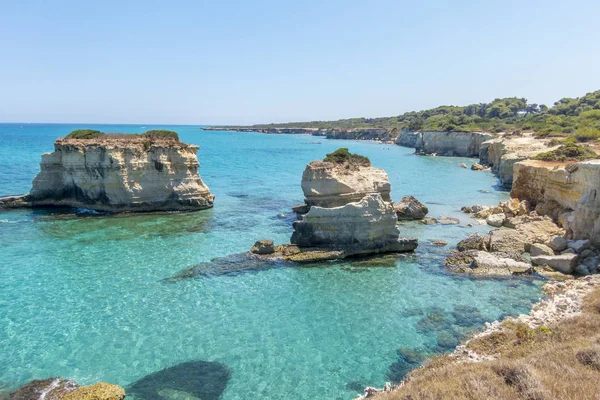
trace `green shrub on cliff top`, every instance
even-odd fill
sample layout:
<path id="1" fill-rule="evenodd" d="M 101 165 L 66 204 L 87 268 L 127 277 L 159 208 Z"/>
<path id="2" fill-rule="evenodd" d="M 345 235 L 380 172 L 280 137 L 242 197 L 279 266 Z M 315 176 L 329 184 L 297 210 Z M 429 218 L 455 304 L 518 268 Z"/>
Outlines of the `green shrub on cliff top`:
<path id="1" fill-rule="evenodd" d="M 179 138 L 177 133 L 173 131 L 165 130 L 150 130 L 142 134 L 142 137 L 146 137 L 152 139 L 167 138 L 174 139 L 178 141 L 179 141 Z"/>
<path id="2" fill-rule="evenodd" d="M 558 161 L 562 162 L 567 161 L 579 161 L 598 158 L 598 155 L 589 147 L 584 145 L 569 143 L 559 147 L 558 149 L 552 151 L 541 153 L 534 157 L 536 160 L 547 161 Z"/>
<path id="3" fill-rule="evenodd" d="M 348 148 L 340 148 L 333 152 L 328 154 L 323 161 L 330 162 L 337 164 L 347 164 L 355 166 L 367 166 L 367 167 L 371 165 L 369 158 L 361 155 L 353 154 L 349 152 Z"/>
<path id="4" fill-rule="evenodd" d="M 104 135 L 104 133 L 97 130 L 85 129 L 78 129 L 80 130 L 75 130 L 70 133 L 65 137 L 68 139 L 91 139 L 99 137 L 103 135 Z"/>

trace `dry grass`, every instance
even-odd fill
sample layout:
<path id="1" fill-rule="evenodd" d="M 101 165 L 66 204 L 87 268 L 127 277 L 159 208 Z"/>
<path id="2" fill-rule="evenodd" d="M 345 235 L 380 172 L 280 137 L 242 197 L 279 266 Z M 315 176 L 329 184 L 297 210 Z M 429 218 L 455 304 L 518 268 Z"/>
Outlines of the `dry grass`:
<path id="1" fill-rule="evenodd" d="M 508 400 L 516 399 L 539 400 L 561 399 L 568 400 L 600 399 L 600 288 L 586 296 L 582 314 L 553 325 L 532 330 L 525 324 L 505 321 L 503 331 L 469 341 L 467 348 L 483 355 L 495 355 L 496 359 L 489 361 L 456 363 L 449 355 L 434 359 L 410 374 L 405 384 L 394 392 L 379 394 L 376 399 L 412 400 L 423 399 L 489 399 Z"/>

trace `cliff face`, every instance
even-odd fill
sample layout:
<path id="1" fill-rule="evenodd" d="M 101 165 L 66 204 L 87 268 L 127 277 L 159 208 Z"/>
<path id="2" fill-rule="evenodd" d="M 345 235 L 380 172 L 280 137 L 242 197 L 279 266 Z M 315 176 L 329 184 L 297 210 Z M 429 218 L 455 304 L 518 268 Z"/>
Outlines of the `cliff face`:
<path id="1" fill-rule="evenodd" d="M 537 161 L 528 160 L 519 162 L 514 165 L 514 179 L 511 197 L 528 200 L 540 214 L 549 215 L 558 220 L 565 228 L 568 238 L 577 239 L 590 239 L 596 246 L 600 245 L 600 160 L 592 160 L 569 165 L 554 165 Z"/>
<path id="2" fill-rule="evenodd" d="M 313 161 L 306 168 L 303 174 L 301 186 L 305 196 L 306 205 L 324 207 L 337 207 L 352 202 L 359 201 L 366 195 L 370 193 L 379 193 L 384 201 L 390 202 L 390 185 L 387 173 L 382 169 L 371 167 L 361 167 L 357 169 L 347 169 L 335 165 L 329 162 Z"/>
<path id="3" fill-rule="evenodd" d="M 120 138 L 108 138 L 87 140 L 67 139 L 60 139 L 55 142 L 55 151 L 42 155 L 41 170 L 34 180 L 33 186 L 26 200 L 34 206 L 64 206 L 90 208 L 95 210 L 116 212 L 125 211 L 194 210 L 209 208 L 213 206 L 214 197 L 198 175 L 199 164 L 196 153 L 198 147 L 171 140 L 150 140 L 137 137 L 124 139 Z"/>
<path id="4" fill-rule="evenodd" d="M 449 156 L 474 157 L 479 156 L 480 147 L 483 142 L 492 138 L 492 134 L 477 132 L 464 132 L 460 131 L 450 132 L 431 131 L 417 132 L 411 132 L 405 131 L 400 134 L 396 140 L 397 144 L 408 147 L 414 147 L 417 153 L 426 154 L 435 154 L 441 156 Z"/>
<path id="5" fill-rule="evenodd" d="M 391 202 L 385 202 L 379 193 L 371 193 L 363 197 L 360 201 L 348 203 L 342 206 L 330 208 L 318 207 L 312 207 L 302 220 L 294 223 L 295 231 L 290 242 L 300 247 L 357 245 L 377 248 L 398 240 L 399 232 L 396 226 L 397 218 Z"/>
<path id="6" fill-rule="evenodd" d="M 479 153 L 480 163 L 491 167 L 493 173 L 497 175 L 503 188 L 511 188 L 513 181 L 513 174 L 514 164 L 532 157 L 542 152 L 555 149 L 547 146 L 548 140 L 536 138 L 531 134 L 527 134 L 521 137 L 502 137 L 486 141 L 481 144 Z"/>

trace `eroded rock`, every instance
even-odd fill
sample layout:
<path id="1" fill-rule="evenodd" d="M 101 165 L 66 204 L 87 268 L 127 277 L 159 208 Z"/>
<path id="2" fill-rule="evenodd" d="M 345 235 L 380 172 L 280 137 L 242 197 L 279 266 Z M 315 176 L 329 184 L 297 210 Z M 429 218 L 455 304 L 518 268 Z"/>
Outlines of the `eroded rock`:
<path id="1" fill-rule="evenodd" d="M 578 256 L 575 254 L 563 254 L 559 255 L 541 255 L 532 257 L 532 263 L 535 265 L 546 265 L 556 270 L 566 274 L 570 274 L 574 272 L 574 270 L 577 265 Z"/>
<path id="2" fill-rule="evenodd" d="M 427 207 L 415 198 L 412 196 L 404 196 L 399 203 L 394 203 L 393 206 L 397 216 L 397 220 L 418 220 L 422 219 L 426 216 L 429 211 Z"/>

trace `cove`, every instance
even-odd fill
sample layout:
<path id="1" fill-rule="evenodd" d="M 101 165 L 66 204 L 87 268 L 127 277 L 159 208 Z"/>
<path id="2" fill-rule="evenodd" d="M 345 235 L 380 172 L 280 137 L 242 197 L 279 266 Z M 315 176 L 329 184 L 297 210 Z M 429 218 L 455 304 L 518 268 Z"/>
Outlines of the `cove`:
<path id="1" fill-rule="evenodd" d="M 0 273 L 0 384 L 12 389 L 31 380 L 59 375 L 86 384 L 102 380 L 130 388 L 178 365 L 217 365 L 220 399 L 351 398 L 365 385 L 381 386 L 386 380 L 398 379 L 421 355 L 447 351 L 459 336 L 503 316 L 524 312 L 541 296 L 541 281 L 523 278 L 501 279 L 473 279 L 447 274 L 442 265 L 444 253 L 472 231 L 489 231 L 489 226 L 463 227 L 473 220 L 459 211 L 463 205 L 494 204 L 509 197 L 495 188 L 497 181 L 490 173 L 459 168 L 459 163 L 471 163 L 470 159 L 414 156 L 412 149 L 374 143 L 324 139 L 309 136 L 205 131 L 193 126 L 170 126 L 185 142 L 199 145 L 200 174 L 215 196 L 215 208 L 199 212 L 128 215 L 99 215 L 51 210 L 10 211 L 0 214 L 0 243 L 2 258 Z M 290 207 L 303 201 L 300 180 L 305 164 L 341 147 L 369 157 L 374 165 L 388 171 L 394 201 L 409 193 L 428 205 L 432 217 L 443 215 L 460 218 L 462 225 L 428 226 L 412 222 L 401 224 L 401 235 L 420 238 L 418 253 L 375 265 L 355 260 L 301 267 L 268 268 L 228 275 L 199 276 L 166 283 L 167 279 L 192 266 L 247 251 L 257 239 L 272 238 L 277 243 L 288 243 L 293 217 Z M 0 195 L 25 193 L 37 171 L 41 153 L 52 149 L 52 141 L 81 125 L 0 124 Z M 141 132 L 156 126 L 97 126 L 108 132 Z M 449 242 L 445 249 L 426 245 L 434 238 Z"/>

